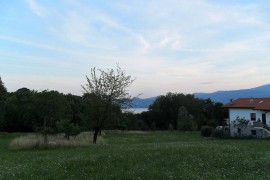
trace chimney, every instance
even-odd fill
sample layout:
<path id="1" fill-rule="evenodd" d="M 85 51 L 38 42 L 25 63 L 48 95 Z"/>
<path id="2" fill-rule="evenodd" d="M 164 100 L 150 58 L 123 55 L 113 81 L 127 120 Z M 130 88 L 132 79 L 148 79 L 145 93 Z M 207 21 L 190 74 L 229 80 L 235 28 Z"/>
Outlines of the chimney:
<path id="1" fill-rule="evenodd" d="M 230 101 L 232 103 L 234 99 L 231 98 Z"/>
<path id="2" fill-rule="evenodd" d="M 254 100 L 253 98 L 250 98 L 250 104 L 253 104 Z"/>

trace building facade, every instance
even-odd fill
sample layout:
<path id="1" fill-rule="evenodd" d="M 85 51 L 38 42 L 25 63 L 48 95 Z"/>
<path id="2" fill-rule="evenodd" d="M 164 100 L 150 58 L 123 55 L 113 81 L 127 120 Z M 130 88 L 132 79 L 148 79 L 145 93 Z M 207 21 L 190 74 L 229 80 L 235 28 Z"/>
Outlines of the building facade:
<path id="1" fill-rule="evenodd" d="M 227 108 L 229 113 L 229 117 L 230 135 L 234 137 L 237 136 L 251 136 L 260 138 L 261 137 L 270 137 L 270 98 L 242 98 L 234 100 L 233 100 L 229 103 L 223 106 L 223 107 Z"/>

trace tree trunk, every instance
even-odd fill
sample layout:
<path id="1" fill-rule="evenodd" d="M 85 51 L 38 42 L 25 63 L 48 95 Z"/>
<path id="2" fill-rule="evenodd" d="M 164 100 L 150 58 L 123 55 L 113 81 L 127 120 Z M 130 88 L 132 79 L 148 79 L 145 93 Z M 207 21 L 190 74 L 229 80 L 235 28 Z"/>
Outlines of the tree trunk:
<path id="1" fill-rule="evenodd" d="M 44 144 L 47 145 L 48 143 L 48 136 L 47 131 L 46 118 L 44 118 L 44 123 L 43 132 L 43 136 Z"/>
<path id="2" fill-rule="evenodd" d="M 95 128 L 94 133 L 93 140 L 93 144 L 96 144 L 98 134 L 100 130 L 99 128 Z"/>
<path id="3" fill-rule="evenodd" d="M 98 135 L 101 136 L 101 130 L 100 128 Z"/>
<path id="4" fill-rule="evenodd" d="M 44 144 L 47 145 L 48 143 L 48 137 L 47 133 L 44 133 L 43 136 Z"/>

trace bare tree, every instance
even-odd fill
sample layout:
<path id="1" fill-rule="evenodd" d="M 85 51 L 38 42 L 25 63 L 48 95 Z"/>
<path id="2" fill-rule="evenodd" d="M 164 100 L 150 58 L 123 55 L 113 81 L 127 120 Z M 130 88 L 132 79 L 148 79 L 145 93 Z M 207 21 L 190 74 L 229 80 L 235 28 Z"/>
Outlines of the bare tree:
<path id="1" fill-rule="evenodd" d="M 134 81 L 131 76 L 127 76 L 123 70 L 117 65 L 117 69 L 107 69 L 107 71 L 99 69 L 91 68 L 91 77 L 86 76 L 87 82 L 86 86 L 82 86 L 84 92 L 84 96 L 86 100 L 91 101 L 92 107 L 91 105 L 92 111 L 90 112 L 94 113 L 94 117 L 93 128 L 94 130 L 93 143 L 96 143 L 98 134 L 101 130 L 103 128 L 104 124 L 111 116 L 113 107 L 117 106 L 121 107 L 125 107 L 130 106 L 132 102 L 132 98 L 127 89 Z"/>

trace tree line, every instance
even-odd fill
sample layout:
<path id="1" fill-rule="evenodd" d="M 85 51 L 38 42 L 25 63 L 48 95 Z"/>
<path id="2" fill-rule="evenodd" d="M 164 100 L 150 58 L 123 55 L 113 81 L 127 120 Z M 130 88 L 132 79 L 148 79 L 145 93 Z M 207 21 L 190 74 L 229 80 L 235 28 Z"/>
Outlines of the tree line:
<path id="1" fill-rule="evenodd" d="M 227 117 L 227 113 L 226 109 L 222 108 L 223 104 L 214 102 L 209 99 L 199 99 L 190 94 L 174 93 L 168 93 L 165 95 L 158 96 L 156 100 L 150 105 L 149 110 L 138 115 L 138 118 L 141 123 L 145 123 L 144 125 L 145 129 L 156 130 L 156 129 L 161 130 L 171 129 L 187 131 L 194 130 L 200 130 L 202 126 L 208 125 L 213 127 L 224 124 L 224 118 Z"/>
<path id="2" fill-rule="evenodd" d="M 127 92 L 126 88 L 130 86 L 134 80 L 130 76 L 126 76 L 121 68 L 117 67 L 117 69 L 112 69 L 107 71 L 92 69 L 90 77 L 87 77 L 87 84 L 83 86 L 84 94 L 80 96 L 69 94 L 64 94 L 57 91 L 49 90 L 45 90 L 40 92 L 26 88 L 21 88 L 14 92 L 7 92 L 3 82 L 0 77 L 0 131 L 9 132 L 41 132 L 45 134 L 59 132 L 64 132 L 66 139 L 82 131 L 94 130 L 95 135 L 103 129 L 140 130 L 159 130 L 176 129 L 185 131 L 194 130 L 199 130 L 202 126 L 207 125 L 214 126 L 222 124 L 226 113 L 221 103 L 217 103 L 213 102 L 209 99 L 205 100 L 196 98 L 192 95 L 179 93 L 169 93 L 158 97 L 150 106 L 148 111 L 140 114 L 133 114 L 129 112 L 122 111 L 122 107 L 130 107 L 132 104 L 132 98 Z"/>

